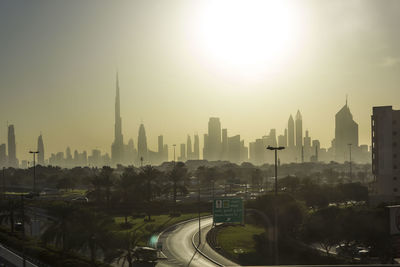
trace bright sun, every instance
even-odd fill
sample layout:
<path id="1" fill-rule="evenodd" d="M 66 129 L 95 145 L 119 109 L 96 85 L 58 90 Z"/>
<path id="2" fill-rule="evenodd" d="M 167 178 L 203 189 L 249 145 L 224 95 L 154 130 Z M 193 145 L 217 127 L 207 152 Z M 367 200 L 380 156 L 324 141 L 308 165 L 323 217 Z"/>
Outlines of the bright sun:
<path id="1" fill-rule="evenodd" d="M 204 49 L 206 54 L 214 60 L 214 63 L 225 69 L 236 70 L 246 75 L 261 74 L 272 71 L 280 66 L 292 56 L 299 40 L 300 30 L 298 15 L 292 5 L 283 0 L 221 0 L 209 2 L 203 11 L 200 26 L 200 45 Z"/>

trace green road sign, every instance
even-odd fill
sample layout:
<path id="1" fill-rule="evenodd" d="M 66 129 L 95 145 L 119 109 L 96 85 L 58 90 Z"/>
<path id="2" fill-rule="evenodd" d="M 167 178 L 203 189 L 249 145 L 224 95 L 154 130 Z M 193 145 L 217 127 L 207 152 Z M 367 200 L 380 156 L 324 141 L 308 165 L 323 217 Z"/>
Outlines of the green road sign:
<path id="1" fill-rule="evenodd" d="M 243 200 L 240 198 L 222 198 L 220 199 L 215 199 L 213 203 L 213 219 L 214 223 L 244 223 L 244 211 Z"/>

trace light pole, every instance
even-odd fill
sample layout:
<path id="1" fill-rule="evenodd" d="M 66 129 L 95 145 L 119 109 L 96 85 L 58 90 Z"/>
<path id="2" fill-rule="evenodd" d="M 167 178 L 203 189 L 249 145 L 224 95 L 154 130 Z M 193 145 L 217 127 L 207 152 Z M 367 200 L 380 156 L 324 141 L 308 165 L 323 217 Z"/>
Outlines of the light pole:
<path id="1" fill-rule="evenodd" d="M 199 232 L 199 241 L 198 246 L 200 246 L 201 242 L 201 219 L 200 215 L 201 211 L 200 206 L 200 175 L 198 175 L 198 216 Z"/>
<path id="2" fill-rule="evenodd" d="M 29 151 L 29 153 L 33 154 L 33 193 L 36 193 L 36 173 L 35 175 L 36 171 L 36 166 L 35 162 L 36 154 L 40 153 L 38 152 L 40 151 Z"/>
<path id="3" fill-rule="evenodd" d="M 268 146 L 267 149 L 269 150 L 273 150 L 275 153 L 275 196 L 274 215 L 274 230 L 275 250 L 275 265 L 278 265 L 279 263 L 279 257 L 278 238 L 278 224 L 277 205 L 277 201 L 278 185 L 277 156 L 277 151 L 285 149 L 285 147 L 274 147 Z"/>
<path id="4" fill-rule="evenodd" d="M 350 144 L 352 143 L 348 144 L 349 148 L 349 160 L 350 174 L 349 173 L 350 182 L 352 182 L 352 144 Z"/>
<path id="5" fill-rule="evenodd" d="M 2 181 L 3 195 L 4 200 L 5 198 L 6 193 L 5 184 L 5 167 L 3 167 L 2 170 L 2 179 L 3 177 Z"/>

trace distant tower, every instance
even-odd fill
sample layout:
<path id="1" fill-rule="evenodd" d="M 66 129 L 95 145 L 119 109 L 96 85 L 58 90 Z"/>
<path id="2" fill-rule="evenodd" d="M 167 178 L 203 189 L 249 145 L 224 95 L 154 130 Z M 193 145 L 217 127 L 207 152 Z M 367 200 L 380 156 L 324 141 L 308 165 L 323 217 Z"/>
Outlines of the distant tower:
<path id="1" fill-rule="evenodd" d="M 115 138 L 111 148 L 111 154 L 112 162 L 115 164 L 122 163 L 124 156 L 124 148 L 122 130 L 122 120 L 120 114 L 120 97 L 119 82 L 118 73 L 117 71 L 116 78 L 116 88 L 115 109 Z"/>
<path id="2" fill-rule="evenodd" d="M 288 122 L 288 146 L 289 148 L 293 148 L 295 146 L 294 139 L 294 121 L 292 115 L 290 115 Z"/>
<path id="3" fill-rule="evenodd" d="M 221 124 L 219 118 L 218 118 L 213 117 L 209 119 L 208 128 L 208 142 L 207 147 L 208 151 L 208 158 L 204 158 L 213 161 L 220 160 L 221 156 Z"/>
<path id="4" fill-rule="evenodd" d="M 18 161 L 16 157 L 16 145 L 15 136 L 14 125 L 9 125 L 8 128 L 8 164 L 10 167 L 17 168 L 18 166 Z"/>
<path id="5" fill-rule="evenodd" d="M 296 146 L 300 152 L 300 150 L 303 145 L 302 140 L 303 142 L 302 124 L 302 116 L 299 110 L 298 109 L 296 116 L 295 126 L 296 136 Z"/>
<path id="6" fill-rule="evenodd" d="M 142 123 L 139 128 L 138 139 L 138 161 L 140 161 L 142 157 L 143 159 L 144 162 L 149 162 L 148 155 L 147 139 L 145 129 L 143 123 Z"/>
<path id="7" fill-rule="evenodd" d="M 193 158 L 194 160 L 198 160 L 200 159 L 199 138 L 198 134 L 197 133 L 194 137 L 194 154 Z"/>
<path id="8" fill-rule="evenodd" d="M 335 160 L 340 161 L 345 161 L 348 156 L 346 157 L 344 156 L 348 154 L 348 146 L 350 143 L 354 147 L 358 147 L 358 124 L 354 121 L 347 102 L 347 97 L 346 102 L 342 108 L 335 116 Z"/>
<path id="9" fill-rule="evenodd" d="M 38 137 L 37 150 L 39 152 L 37 156 L 38 158 L 38 164 L 44 166 L 45 162 L 44 164 L 44 157 L 45 159 L 44 152 L 44 145 L 42 135 L 41 135 Z"/>
<path id="10" fill-rule="evenodd" d="M 186 155 L 188 160 L 191 160 L 192 158 L 192 153 L 193 155 L 192 148 L 192 144 L 190 135 L 188 135 L 187 138 L 187 143 L 186 147 L 187 151 Z"/>

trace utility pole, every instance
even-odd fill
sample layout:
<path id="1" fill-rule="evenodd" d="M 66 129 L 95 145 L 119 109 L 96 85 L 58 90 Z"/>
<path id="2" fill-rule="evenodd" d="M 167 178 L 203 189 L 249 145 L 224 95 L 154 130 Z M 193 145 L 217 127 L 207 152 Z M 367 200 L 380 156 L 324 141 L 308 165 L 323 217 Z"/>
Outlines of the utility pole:
<path id="1" fill-rule="evenodd" d="M 275 196 L 274 215 L 274 231 L 275 251 L 275 265 L 279 265 L 279 256 L 278 237 L 278 219 L 277 208 L 278 210 L 277 203 L 278 183 L 278 176 L 277 155 L 277 151 L 285 149 L 285 147 L 274 147 L 268 146 L 267 149 L 269 150 L 273 150 L 275 153 Z"/>
<path id="2" fill-rule="evenodd" d="M 40 151 L 29 151 L 29 153 L 33 154 L 33 192 L 35 195 L 36 191 L 36 166 L 35 162 L 36 154 L 40 153 L 38 152 Z"/>
<path id="3" fill-rule="evenodd" d="M 349 161 L 350 173 L 349 175 L 350 181 L 351 183 L 353 179 L 352 178 L 352 144 L 350 144 L 352 143 L 348 144 L 349 148 Z"/>
<path id="4" fill-rule="evenodd" d="M 200 200 L 200 176 L 198 176 L 198 220 L 199 232 L 198 230 L 199 234 L 199 239 L 198 246 L 200 246 L 201 242 L 201 217 Z"/>
<path id="5" fill-rule="evenodd" d="M 25 221 L 24 204 L 24 197 L 22 193 L 21 195 L 22 209 L 22 227 L 23 243 L 22 241 L 23 246 L 22 257 L 22 261 L 23 267 L 27 266 L 26 265 L 25 250 Z"/>

